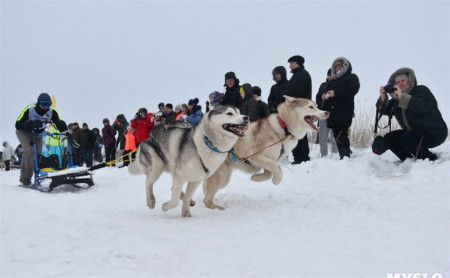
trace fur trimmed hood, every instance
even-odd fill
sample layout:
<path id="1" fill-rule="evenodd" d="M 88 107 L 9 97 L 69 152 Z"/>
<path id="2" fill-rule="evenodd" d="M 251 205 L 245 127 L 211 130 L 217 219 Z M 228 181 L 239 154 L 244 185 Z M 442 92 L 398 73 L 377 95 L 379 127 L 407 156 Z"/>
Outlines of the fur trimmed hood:
<path id="1" fill-rule="evenodd" d="M 407 67 L 403 67 L 395 71 L 390 77 L 387 84 L 395 84 L 395 78 L 400 75 L 406 75 L 408 76 L 409 86 L 403 93 L 409 94 L 413 88 L 417 86 L 417 80 L 415 74 L 415 73 L 412 69 Z"/>
<path id="2" fill-rule="evenodd" d="M 352 67 L 350 62 L 344 57 L 337 57 L 333 62 L 331 66 L 331 74 L 334 80 L 340 78 L 346 74 L 352 72 Z M 343 69 L 341 72 L 337 73 L 335 72 L 334 65 L 337 61 L 343 61 Z"/>

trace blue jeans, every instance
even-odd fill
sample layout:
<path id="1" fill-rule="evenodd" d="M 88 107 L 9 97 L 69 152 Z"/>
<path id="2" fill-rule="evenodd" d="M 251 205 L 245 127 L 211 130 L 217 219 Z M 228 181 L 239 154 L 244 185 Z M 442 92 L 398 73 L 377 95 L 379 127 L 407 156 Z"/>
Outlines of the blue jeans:
<path id="1" fill-rule="evenodd" d="M 93 164 L 93 149 L 83 149 L 83 156 L 84 162 L 85 162 L 87 167 L 91 167 Z"/>

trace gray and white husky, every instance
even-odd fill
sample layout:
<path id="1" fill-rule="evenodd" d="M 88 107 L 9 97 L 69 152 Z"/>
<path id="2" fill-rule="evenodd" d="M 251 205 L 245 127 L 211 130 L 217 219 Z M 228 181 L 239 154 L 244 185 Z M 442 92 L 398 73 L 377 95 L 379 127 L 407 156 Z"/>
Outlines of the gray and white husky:
<path id="1" fill-rule="evenodd" d="M 194 127 L 182 123 L 168 126 L 157 127 L 152 130 L 150 138 L 142 142 L 138 149 L 135 161 L 130 164 L 128 168 L 131 174 L 146 174 L 146 188 L 147 206 L 152 210 L 155 206 L 156 201 L 153 191 L 153 184 L 164 171 L 171 173 L 173 181 L 171 200 L 162 205 L 163 212 L 177 207 L 181 195 L 183 201 L 182 212 L 182 217 L 190 217 L 190 201 L 195 191 L 203 180 L 211 176 L 224 161 L 239 137 L 243 137 L 250 121 L 248 116 L 241 115 L 238 109 L 230 106 L 219 106 L 205 114 L 199 125 Z M 186 193 L 182 195 L 182 188 L 185 182 L 188 182 Z"/>
<path id="2" fill-rule="evenodd" d="M 268 117 L 251 123 L 246 133 L 245 137 L 239 139 L 233 149 L 233 153 L 241 159 L 248 157 L 245 162 L 241 161 L 234 162 L 229 159 L 225 160 L 215 173 L 204 182 L 203 187 L 205 195 L 204 202 L 208 208 L 224 209 L 214 203 L 214 197 L 218 190 L 227 185 L 234 169 L 238 169 L 245 172 L 253 174 L 251 178 L 254 181 L 264 181 L 272 178 L 272 182 L 276 185 L 280 183 L 282 179 L 282 171 L 279 163 L 296 147 L 298 140 L 304 137 L 309 128 L 317 130 L 317 126 L 313 123 L 319 119 L 324 119 L 328 117 L 329 113 L 318 109 L 315 103 L 308 99 L 296 98 L 284 96 L 286 101 L 278 106 L 278 113 L 269 115 Z M 259 173 L 262 168 L 263 172 Z"/>

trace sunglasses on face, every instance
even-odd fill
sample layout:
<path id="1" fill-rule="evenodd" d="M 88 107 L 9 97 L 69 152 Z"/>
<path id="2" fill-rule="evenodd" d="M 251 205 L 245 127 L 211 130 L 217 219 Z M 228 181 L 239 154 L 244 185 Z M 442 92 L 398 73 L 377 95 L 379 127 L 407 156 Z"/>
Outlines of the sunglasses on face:
<path id="1" fill-rule="evenodd" d="M 51 103 L 46 102 L 43 102 L 39 103 L 39 106 L 42 108 L 49 108 L 51 105 Z"/>

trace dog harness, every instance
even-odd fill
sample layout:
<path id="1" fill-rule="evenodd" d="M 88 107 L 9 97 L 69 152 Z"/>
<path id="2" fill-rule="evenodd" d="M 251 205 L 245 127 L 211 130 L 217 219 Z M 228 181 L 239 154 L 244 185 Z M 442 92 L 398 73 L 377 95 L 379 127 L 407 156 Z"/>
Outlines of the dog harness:
<path id="1" fill-rule="evenodd" d="M 166 161 L 165 156 L 160 147 L 158 143 L 151 137 L 149 139 L 142 141 L 147 144 L 154 149 L 156 153 L 157 153 L 161 160 Z"/>
<path id="2" fill-rule="evenodd" d="M 280 116 L 277 116 L 278 121 L 280 125 L 283 129 L 285 133 L 285 137 L 281 138 L 279 141 L 275 142 L 260 150 L 255 153 L 245 157 L 241 157 L 236 154 L 234 150 L 235 149 L 230 150 L 230 159 L 234 162 L 238 161 L 239 160 L 242 162 L 247 162 L 245 163 L 252 164 L 247 160 L 250 158 L 275 145 L 283 142 L 289 139 L 293 139 L 296 137 L 290 133 L 288 129 L 286 124 Z M 284 152 L 284 148 L 282 144 L 281 148 L 281 152 L 279 158 Z"/>
<path id="3" fill-rule="evenodd" d="M 222 151 L 215 146 L 214 145 L 209 139 L 208 137 L 204 136 L 204 141 L 207 146 L 212 150 L 219 153 L 228 153 L 232 150 L 226 151 Z"/>
<path id="4" fill-rule="evenodd" d="M 214 145 L 210 140 L 208 137 L 204 136 L 204 141 L 207 146 L 212 150 L 215 152 L 220 153 L 229 153 L 233 150 L 232 149 L 228 151 L 222 151 L 215 146 Z M 204 164 L 200 156 L 199 157 L 205 172 L 208 173 L 209 171 L 209 170 Z"/>
<path id="5" fill-rule="evenodd" d="M 281 118 L 278 114 L 277 119 L 281 127 L 284 130 L 286 138 L 287 137 L 291 135 L 291 134 L 288 129 L 287 126 L 287 125 L 282 118 Z"/>

